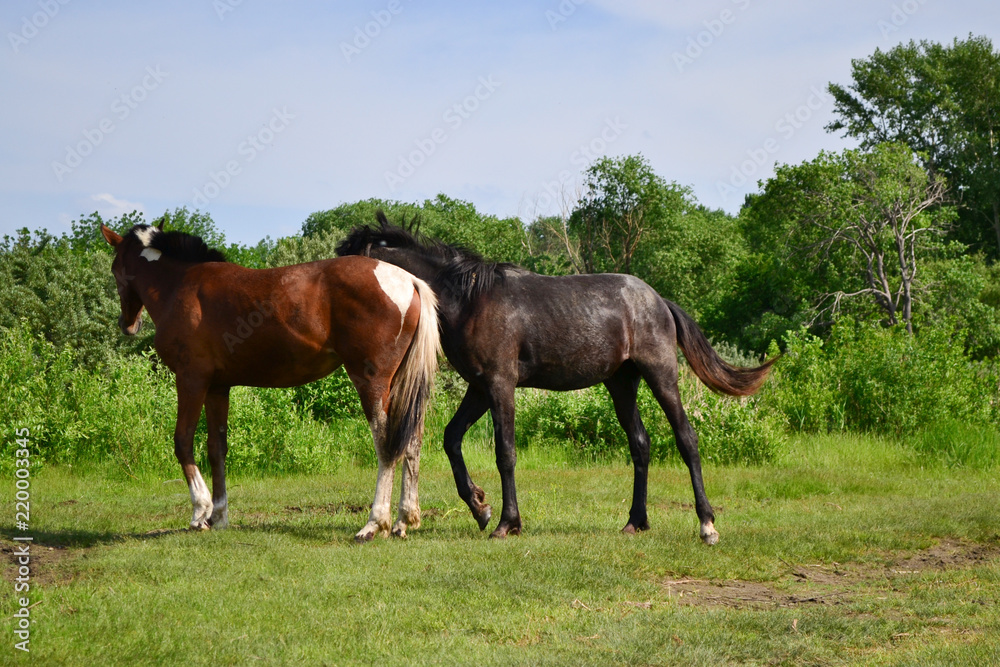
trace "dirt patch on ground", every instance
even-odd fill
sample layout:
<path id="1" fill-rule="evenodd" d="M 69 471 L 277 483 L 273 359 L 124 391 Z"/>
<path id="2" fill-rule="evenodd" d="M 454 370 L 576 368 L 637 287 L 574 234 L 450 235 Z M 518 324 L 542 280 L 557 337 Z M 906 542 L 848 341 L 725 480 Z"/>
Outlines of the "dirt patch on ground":
<path id="1" fill-rule="evenodd" d="M 789 573 L 774 582 L 730 581 L 720 582 L 707 580 L 679 579 L 662 581 L 669 596 L 683 606 L 702 606 L 744 609 L 791 608 L 807 605 L 844 605 L 867 594 L 871 588 L 884 586 L 887 593 L 894 591 L 903 579 L 924 573 L 957 570 L 986 564 L 1000 559 L 1000 544 L 980 544 L 955 540 L 944 540 L 929 548 L 908 556 L 888 559 L 886 565 L 828 564 L 787 565 Z"/>
<path id="2" fill-rule="evenodd" d="M 64 546 L 46 546 L 29 542 L 0 545 L 0 559 L 2 559 L 2 575 L 4 580 L 12 584 L 26 579 L 30 586 L 64 583 L 72 579 L 68 568 L 61 567 L 64 563 L 78 556 L 82 549 L 70 549 Z M 19 572 L 26 559 L 29 574 L 25 577 Z M 28 553 L 26 558 L 23 549 L 26 544 Z"/>
<path id="3" fill-rule="evenodd" d="M 284 509 L 286 513 L 293 514 L 306 514 L 315 515 L 319 514 L 336 515 L 345 513 L 350 514 L 365 514 L 369 512 L 369 506 L 340 502 L 337 503 L 329 503 L 322 505 L 294 506 L 286 506 Z"/>
<path id="4" fill-rule="evenodd" d="M 898 561 L 893 567 L 898 571 L 905 571 L 922 572 L 926 570 L 946 570 L 978 566 L 993 561 L 1000 557 L 1000 544 L 981 544 L 951 540 L 945 540 L 912 556 Z"/>

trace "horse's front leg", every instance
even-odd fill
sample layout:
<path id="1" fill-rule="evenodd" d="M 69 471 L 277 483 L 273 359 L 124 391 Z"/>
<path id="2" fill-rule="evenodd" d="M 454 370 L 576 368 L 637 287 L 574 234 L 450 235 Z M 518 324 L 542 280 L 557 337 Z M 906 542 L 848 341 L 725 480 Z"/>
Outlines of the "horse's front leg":
<path id="1" fill-rule="evenodd" d="M 229 405 L 229 387 L 209 390 L 205 404 L 205 408 L 208 432 L 207 440 L 209 461 L 211 466 L 213 482 L 212 493 L 213 508 L 209 523 L 213 529 L 225 528 L 228 524 L 228 516 L 225 461 L 228 449 L 227 438 L 227 428 Z"/>
<path id="2" fill-rule="evenodd" d="M 206 396 L 207 388 L 198 383 L 177 377 L 178 413 L 174 436 L 175 455 L 180 464 L 189 489 L 193 510 L 190 528 L 204 530 L 210 527 L 209 523 L 213 508 L 211 496 L 207 487 L 194 460 L 193 447 L 194 434 Z"/>
<path id="3" fill-rule="evenodd" d="M 450 463 L 458 492 L 463 501 L 468 505 L 481 530 L 486 528 L 491 518 L 492 508 L 484 502 L 486 493 L 472 481 L 465 464 L 461 448 L 463 438 L 468 429 L 484 415 L 489 405 L 486 396 L 470 385 L 456 413 L 444 430 L 444 448 Z"/>
<path id="4" fill-rule="evenodd" d="M 503 538 L 509 535 L 521 535 L 522 524 L 517 503 L 515 477 L 516 454 L 515 449 L 515 421 L 514 388 L 512 386 L 495 392 L 491 412 L 493 420 L 497 467 L 501 478 L 503 504 L 500 521 L 490 537 Z"/>

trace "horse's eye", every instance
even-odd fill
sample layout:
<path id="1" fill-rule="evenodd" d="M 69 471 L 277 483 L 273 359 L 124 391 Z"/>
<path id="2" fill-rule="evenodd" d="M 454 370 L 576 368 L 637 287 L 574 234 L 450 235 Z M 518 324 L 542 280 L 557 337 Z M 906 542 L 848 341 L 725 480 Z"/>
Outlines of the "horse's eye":
<path id="1" fill-rule="evenodd" d="M 385 240 L 381 240 L 378 245 L 381 247 L 385 247 L 387 246 L 387 242 Z"/>

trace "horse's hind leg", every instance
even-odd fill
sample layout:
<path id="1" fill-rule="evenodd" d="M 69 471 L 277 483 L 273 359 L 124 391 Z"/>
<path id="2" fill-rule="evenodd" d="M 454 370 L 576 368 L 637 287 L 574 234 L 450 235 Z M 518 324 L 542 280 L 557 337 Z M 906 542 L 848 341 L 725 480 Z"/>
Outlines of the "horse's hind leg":
<path id="1" fill-rule="evenodd" d="M 368 420 L 373 437 L 378 463 L 378 467 L 375 492 L 368 522 L 355 536 L 356 542 L 366 542 L 371 540 L 377 535 L 384 537 L 388 535 L 390 523 L 390 508 L 395 465 L 395 461 L 389 460 L 386 449 L 388 417 L 379 403 Z"/>
<path id="2" fill-rule="evenodd" d="M 207 389 L 199 384 L 177 377 L 178 413 L 174 436 L 175 454 L 188 484 L 193 510 L 190 526 L 193 529 L 208 529 L 213 507 L 211 496 L 194 460 L 193 447 L 194 434 L 206 396 Z"/>
<path id="3" fill-rule="evenodd" d="M 702 475 L 698 445 L 698 438 L 687 418 L 679 395 L 676 362 L 672 366 L 641 370 L 643 376 L 671 424 L 679 451 L 689 470 L 695 498 L 695 509 L 700 522 L 700 537 L 707 545 L 718 543 L 719 535 L 714 526 L 714 513 L 705 493 Z"/>
<path id="4" fill-rule="evenodd" d="M 636 366 L 629 361 L 604 383 L 612 398 L 617 417 L 627 436 L 634 469 L 634 480 L 632 504 L 630 509 L 628 522 L 621 532 L 628 534 L 648 530 L 647 501 L 648 471 L 650 452 L 650 440 L 639 414 L 636 401 L 639 384 L 641 377 Z"/>
<path id="5" fill-rule="evenodd" d="M 208 432 L 207 440 L 209 461 L 211 466 L 213 483 L 212 492 L 213 508 L 209 523 L 213 529 L 225 528 L 228 524 L 228 509 L 226 487 L 226 475 L 225 462 L 228 449 L 227 438 L 227 428 L 229 405 L 229 387 L 210 390 L 206 398 L 205 407 Z"/>
<path id="6" fill-rule="evenodd" d="M 487 398 L 478 390 L 470 385 L 456 413 L 446 427 L 444 433 L 444 448 L 450 462 L 458 493 L 470 508 L 481 530 L 485 529 L 490 520 L 492 511 L 490 505 L 484 503 L 485 495 L 484 491 L 472 481 L 465 464 L 461 448 L 464 435 L 486 412 L 489 406 Z"/>
<path id="7" fill-rule="evenodd" d="M 417 427 L 415 434 L 407 445 L 402 461 L 402 476 L 398 514 L 398 519 L 392 530 L 392 534 L 397 537 L 406 537 L 407 528 L 418 529 L 421 523 L 418 493 L 419 463 L 422 443 L 423 421 L 423 415 L 419 415 L 420 422 Z"/>

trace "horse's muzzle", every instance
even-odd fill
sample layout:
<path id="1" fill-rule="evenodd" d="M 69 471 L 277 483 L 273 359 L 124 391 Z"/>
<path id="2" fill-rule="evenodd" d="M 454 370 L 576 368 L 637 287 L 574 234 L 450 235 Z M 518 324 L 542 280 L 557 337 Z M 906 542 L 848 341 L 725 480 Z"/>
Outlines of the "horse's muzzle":
<path id="1" fill-rule="evenodd" d="M 119 326 L 124 335 L 134 336 L 141 330 L 142 324 L 142 318 L 140 313 L 131 324 L 127 324 L 122 315 L 118 320 Z"/>

